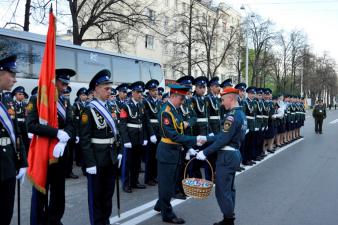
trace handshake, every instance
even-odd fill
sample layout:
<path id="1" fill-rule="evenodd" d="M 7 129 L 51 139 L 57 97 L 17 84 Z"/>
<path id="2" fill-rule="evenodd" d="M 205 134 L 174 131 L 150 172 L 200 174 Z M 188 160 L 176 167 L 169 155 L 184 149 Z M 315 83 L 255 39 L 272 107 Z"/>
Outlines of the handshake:
<path id="1" fill-rule="evenodd" d="M 207 138 L 208 137 L 199 135 L 196 137 L 197 143 L 196 144 L 197 146 L 201 146 L 207 142 Z"/>

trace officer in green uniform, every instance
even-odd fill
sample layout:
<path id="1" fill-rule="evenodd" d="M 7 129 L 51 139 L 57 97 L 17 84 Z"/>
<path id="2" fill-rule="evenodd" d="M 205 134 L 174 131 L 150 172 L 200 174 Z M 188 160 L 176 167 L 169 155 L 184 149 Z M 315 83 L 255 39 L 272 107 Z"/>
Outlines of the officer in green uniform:
<path id="1" fill-rule="evenodd" d="M 326 117 L 326 110 L 324 104 L 323 106 L 323 102 L 320 98 L 317 103 L 314 107 L 312 115 L 315 120 L 315 130 L 316 134 L 322 134 L 322 127 L 323 121 Z"/>
<path id="2" fill-rule="evenodd" d="M 47 202 L 48 196 L 42 193 L 33 187 L 32 191 L 31 206 L 31 225 L 37 225 L 44 224 L 57 225 L 62 224 L 61 221 L 65 208 L 65 184 L 66 162 L 67 146 L 63 150 L 58 153 L 54 152 L 56 158 L 58 158 L 58 161 L 49 165 L 47 175 L 48 173 L 46 186 L 49 190 L 50 198 Z M 62 94 L 67 88 L 70 82 L 70 77 L 74 76 L 76 72 L 70 69 L 56 69 L 56 80 L 55 84 L 58 91 L 59 97 L 57 105 L 58 129 L 52 127 L 48 125 L 42 124 L 39 121 L 39 117 L 37 107 L 37 96 L 32 96 L 27 107 L 27 122 L 28 132 L 29 132 L 35 135 L 46 136 L 53 138 L 58 138 L 60 142 L 64 143 L 64 147 L 70 139 L 75 137 L 75 131 L 73 123 L 73 117 L 71 105 L 68 99 L 63 98 Z"/>
<path id="3" fill-rule="evenodd" d="M 84 165 L 86 169 L 88 184 L 88 205 L 91 225 L 98 225 L 109 224 L 109 220 L 112 210 L 112 199 L 114 192 L 115 179 L 118 169 L 118 164 L 122 159 L 122 155 L 120 149 L 119 138 L 116 121 L 113 117 L 107 101 L 110 96 L 112 83 L 111 78 L 111 74 L 109 70 L 101 70 L 90 80 L 89 89 L 94 90 L 94 98 L 84 109 L 81 115 L 80 130 L 80 142 L 83 153 L 84 161 Z"/>
<path id="4" fill-rule="evenodd" d="M 17 121 L 15 117 L 14 103 L 12 99 L 3 96 L 3 91 L 10 91 L 16 81 L 16 56 L 13 55 L 0 60 L 0 115 L 1 117 L 0 124 L 0 196 L 1 201 L 0 208 L 0 223 L 4 225 L 10 225 L 12 217 L 14 205 L 15 189 L 16 179 L 24 180 L 27 164 L 26 153 L 18 131 Z"/>
<path id="5" fill-rule="evenodd" d="M 220 88 L 223 88 L 221 89 L 228 87 L 233 87 L 232 80 L 233 79 L 229 78 L 225 80 L 220 84 Z M 220 105 L 220 115 L 221 119 L 220 117 L 221 120 L 225 118 L 224 117 L 228 112 L 221 103 Z"/>
<path id="6" fill-rule="evenodd" d="M 176 216 L 170 203 L 171 198 L 174 196 L 176 183 L 179 172 L 178 165 L 182 163 L 182 156 L 181 152 L 183 149 L 183 145 L 190 147 L 194 145 L 203 145 L 208 139 L 204 136 L 196 136 L 198 137 L 184 135 L 184 128 L 183 119 L 177 109 L 183 104 L 186 95 L 190 88 L 182 85 L 169 85 L 170 89 L 170 97 L 168 101 L 164 103 L 159 114 L 161 140 L 157 149 L 158 171 L 158 184 L 159 198 L 154 208 L 157 211 L 161 212 L 163 222 L 178 224 L 182 224 L 186 222 L 183 219 Z"/>
<path id="7" fill-rule="evenodd" d="M 25 96 L 29 95 L 25 92 L 25 88 L 21 86 L 17 86 L 12 92 L 12 95 L 15 100 L 14 108 L 15 108 L 16 115 L 18 126 L 19 131 L 22 137 L 22 140 L 26 150 L 28 156 L 29 143 L 30 144 L 28 137 L 26 122 L 26 116 L 27 116 L 26 112 L 26 108 L 27 104 L 25 101 Z"/>
<path id="8" fill-rule="evenodd" d="M 235 221 L 234 213 L 236 192 L 234 184 L 235 180 L 235 174 L 240 165 L 241 157 L 239 149 L 245 137 L 247 126 L 246 116 L 245 115 L 238 104 L 238 90 L 232 87 L 223 88 L 222 97 L 222 103 L 228 112 L 222 123 L 222 131 L 217 135 L 213 137 L 210 137 L 210 141 L 215 141 L 202 151 L 197 154 L 196 158 L 200 160 L 205 160 L 208 155 L 217 153 L 216 170 L 216 188 L 215 193 L 218 204 L 223 214 L 223 220 L 213 225 L 234 225 L 234 219 Z"/>

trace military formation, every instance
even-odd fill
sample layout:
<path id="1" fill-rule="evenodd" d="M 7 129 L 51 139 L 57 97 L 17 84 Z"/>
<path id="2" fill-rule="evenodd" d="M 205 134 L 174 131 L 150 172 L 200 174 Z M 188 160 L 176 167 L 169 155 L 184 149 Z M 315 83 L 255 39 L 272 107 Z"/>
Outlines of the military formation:
<path id="1" fill-rule="evenodd" d="M 182 218 L 177 217 L 170 204 L 170 198 L 186 199 L 182 183 L 187 162 L 194 157 L 198 158 L 188 165 L 187 173 L 190 177 L 212 179 L 212 171 L 204 160 L 207 159 L 216 173 L 216 196 L 224 217 L 217 225 L 234 224 L 234 190 L 233 183 L 236 171 L 245 170 L 244 166 L 254 164 L 283 146 L 301 137 L 300 130 L 305 120 L 305 107 L 301 98 L 290 95 L 272 95 L 272 91 L 268 88 L 247 87 L 245 83 L 240 83 L 234 86 L 229 78 L 221 83 L 218 77 L 213 78 L 185 76 L 178 79 L 175 85 L 170 85 L 167 94 L 159 85 L 159 81 L 151 79 L 147 82 L 137 81 L 131 84 L 122 83 L 113 89 L 110 70 L 102 70 L 95 74 L 89 84 L 89 88 L 83 87 L 77 91 L 75 102 L 71 104 L 69 97 L 72 90 L 69 84 L 76 72 L 70 69 L 55 69 L 56 78 L 55 85 L 58 92 L 58 129 L 38 121 L 37 96 L 38 88 L 34 88 L 29 99 L 24 87 L 19 86 L 11 90 L 15 82 L 16 56 L 11 56 L 0 61 L 1 120 L 0 141 L 2 148 L 0 156 L 0 194 L 2 203 L 0 207 L 0 219 L 3 224 L 10 224 L 13 212 L 16 179 L 23 180 L 28 164 L 26 158 L 29 153 L 30 139 L 35 135 L 58 139 L 52 155 L 59 160 L 48 166 L 47 188 L 49 196 L 32 187 L 30 224 L 34 225 L 51 224 L 60 225 L 65 208 L 65 178 L 76 179 L 80 176 L 73 173 L 73 165 L 81 167 L 83 174 L 87 177 L 89 221 L 93 225 L 109 224 L 109 220 L 112 210 L 112 198 L 120 179 L 124 193 L 132 194 L 133 190 L 158 185 L 159 199 L 154 208 L 161 213 L 163 221 L 180 225 L 185 222 Z M 233 159 L 228 166 L 224 164 L 224 156 Z M 227 182 L 220 177 L 228 177 L 231 182 Z M 144 171 L 144 176 L 140 176 L 140 171 Z M 227 187 L 222 192 L 221 187 Z"/>

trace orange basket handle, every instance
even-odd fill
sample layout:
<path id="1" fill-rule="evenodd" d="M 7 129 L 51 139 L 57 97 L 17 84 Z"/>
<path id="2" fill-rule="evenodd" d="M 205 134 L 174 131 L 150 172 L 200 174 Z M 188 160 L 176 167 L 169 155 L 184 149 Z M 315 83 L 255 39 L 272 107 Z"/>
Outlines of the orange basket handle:
<path id="1" fill-rule="evenodd" d="M 186 172 L 189 165 L 194 159 L 198 159 L 195 157 L 193 157 L 186 165 L 184 171 L 184 179 L 188 178 L 186 176 L 187 173 Z M 214 172 L 210 162 L 206 159 L 207 160 L 203 160 L 207 162 L 211 170 L 212 174 L 212 182 L 214 182 Z"/>

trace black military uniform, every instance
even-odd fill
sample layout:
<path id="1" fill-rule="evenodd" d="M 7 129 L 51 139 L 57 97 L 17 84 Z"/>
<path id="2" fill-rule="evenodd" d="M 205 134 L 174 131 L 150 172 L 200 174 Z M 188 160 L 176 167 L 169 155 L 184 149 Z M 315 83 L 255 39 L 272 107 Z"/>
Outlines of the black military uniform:
<path id="1" fill-rule="evenodd" d="M 13 100 L 9 97 L 4 97 L 3 88 L 9 88 L 0 86 L 0 114 L 1 118 L 0 123 L 0 197 L 1 201 L 0 208 L 0 223 L 6 225 L 10 225 L 13 213 L 15 192 L 16 177 L 22 179 L 25 175 L 27 164 L 25 149 L 18 132 L 18 125 L 16 120 Z M 15 75 L 16 71 L 16 56 L 11 56 L 0 60 L 0 80 L 2 80 L 3 73 L 7 73 L 8 72 Z M 19 169 L 19 175 L 16 174 Z"/>
<path id="2" fill-rule="evenodd" d="M 120 112 L 120 121 L 119 125 L 125 151 L 124 150 L 123 171 L 123 190 L 128 193 L 132 192 L 131 188 L 136 188 L 141 189 L 145 188 L 145 185 L 140 184 L 138 179 L 139 177 L 139 172 L 141 165 L 141 159 L 142 151 L 143 147 L 147 145 L 148 141 L 148 133 L 151 137 L 153 133 L 149 134 L 147 128 L 151 126 L 148 116 L 145 112 L 145 106 L 141 101 L 137 102 L 132 98 L 123 104 Z M 136 92 L 144 92 L 144 82 L 139 81 L 130 85 L 130 89 Z"/>
<path id="3" fill-rule="evenodd" d="M 154 98 L 150 95 L 145 98 L 143 103 L 145 107 L 145 111 L 150 121 L 151 127 L 148 128 L 149 140 L 146 152 L 145 173 L 145 183 L 153 187 L 156 183 L 157 172 L 157 168 L 156 153 L 157 146 L 160 140 L 158 113 L 160 109 L 160 102 L 157 98 Z M 146 83 L 145 88 L 149 90 L 153 90 L 156 89 L 156 92 L 159 84 L 158 80 L 151 80 Z M 149 134 L 154 134 L 152 136 Z"/>
<path id="4" fill-rule="evenodd" d="M 205 97 L 208 107 L 208 114 L 209 118 L 208 118 L 210 133 L 214 134 L 215 136 L 220 130 L 220 98 L 217 96 L 211 93 L 210 93 Z M 208 87 L 215 86 L 219 87 L 220 86 L 218 77 L 213 77 L 208 83 Z"/>
<path id="5" fill-rule="evenodd" d="M 227 87 L 233 87 L 232 80 L 233 79 L 229 78 L 225 80 L 220 84 L 221 89 L 222 88 L 223 89 Z M 221 103 L 220 108 L 220 119 L 223 120 L 225 115 L 229 112 L 224 108 L 224 107 Z"/>
<path id="6" fill-rule="evenodd" d="M 30 142 L 28 136 L 27 128 L 26 123 L 26 115 L 27 117 L 26 109 L 27 103 L 24 101 L 18 101 L 16 98 L 14 106 L 16 114 L 16 116 L 18 124 L 18 128 L 22 138 L 22 140 L 28 155 L 28 151 Z M 25 91 L 24 87 L 20 86 L 18 86 L 12 91 L 12 95 L 14 98 L 16 94 L 20 93 L 24 95 L 24 96 L 28 96 L 28 95 Z"/>
<path id="7" fill-rule="evenodd" d="M 169 223 L 182 224 L 186 222 L 184 220 L 176 216 L 170 203 L 171 198 L 174 196 L 177 179 L 179 172 L 179 164 L 182 164 L 182 156 L 181 152 L 183 149 L 183 145 L 190 147 L 196 144 L 197 140 L 196 137 L 184 135 L 184 130 L 183 119 L 175 106 L 168 99 L 168 102 L 164 103 L 159 114 L 160 128 L 161 137 L 162 137 L 157 149 L 158 171 L 158 179 L 159 199 L 154 208 L 157 211 L 161 212 L 162 220 Z M 182 95 L 186 95 L 190 88 L 185 86 L 177 85 L 170 85 L 171 90 L 170 94 L 176 93 Z"/>
<path id="8" fill-rule="evenodd" d="M 117 108 L 116 109 L 119 117 L 119 115 L 120 111 L 123 105 L 126 103 L 127 99 L 128 98 L 122 99 L 118 96 L 116 98 L 116 104 Z M 119 85 L 116 89 L 119 93 L 127 93 L 129 85 L 125 83 L 123 83 Z"/>
<path id="9" fill-rule="evenodd" d="M 64 154 L 58 158 L 58 161 L 53 163 L 48 166 L 46 190 L 50 189 L 50 196 L 49 203 L 47 200 L 48 196 L 42 193 L 33 187 L 32 191 L 31 208 L 31 225 L 39 225 L 44 224 L 57 225 L 61 224 L 61 220 L 65 209 L 65 181 L 67 149 L 67 146 Z M 59 97 L 58 104 L 58 129 L 40 123 L 37 107 L 37 96 L 32 96 L 27 107 L 27 122 L 28 132 L 35 134 L 33 135 L 46 136 L 52 138 L 57 138 L 62 129 L 69 137 L 69 139 L 74 138 L 75 134 L 75 130 L 73 124 L 73 114 L 69 99 L 65 99 L 61 96 Z M 70 78 L 76 74 L 72 69 L 56 69 L 56 78 L 65 84 L 69 84 Z M 45 205 L 47 202 L 48 206 Z"/>
<path id="10" fill-rule="evenodd" d="M 86 168 L 88 183 L 88 205 L 91 225 L 104 225 L 109 224 L 109 220 L 112 210 L 112 199 L 114 192 L 115 179 L 118 168 L 118 160 L 121 160 L 119 138 L 116 121 L 112 116 L 112 112 L 108 104 L 107 100 L 100 99 L 94 97 L 92 101 L 85 107 L 81 114 L 80 131 L 80 143 L 83 154 L 84 166 Z M 110 71 L 106 70 L 102 70 L 95 75 L 92 79 L 89 86 L 90 89 L 95 90 L 95 87 L 99 85 L 112 83 Z"/>
<path id="11" fill-rule="evenodd" d="M 82 153 L 81 146 L 79 142 L 80 130 L 80 125 L 81 119 L 80 121 L 81 114 L 84 109 L 86 105 L 86 101 L 81 101 L 80 96 L 82 95 L 86 95 L 87 91 L 87 88 L 83 87 L 77 91 L 77 100 L 74 102 L 73 107 L 73 116 L 74 126 L 76 131 L 75 144 L 74 149 L 75 147 L 75 160 L 77 165 L 79 166 L 83 166 L 83 158 Z M 72 174 L 69 175 L 72 176 Z"/>
<path id="12" fill-rule="evenodd" d="M 322 127 L 323 121 L 326 117 L 326 111 L 325 107 L 322 103 L 322 100 L 318 100 L 318 103 L 320 104 L 316 104 L 314 107 L 313 112 L 312 114 L 315 120 L 315 132 L 321 134 L 322 134 Z"/>

